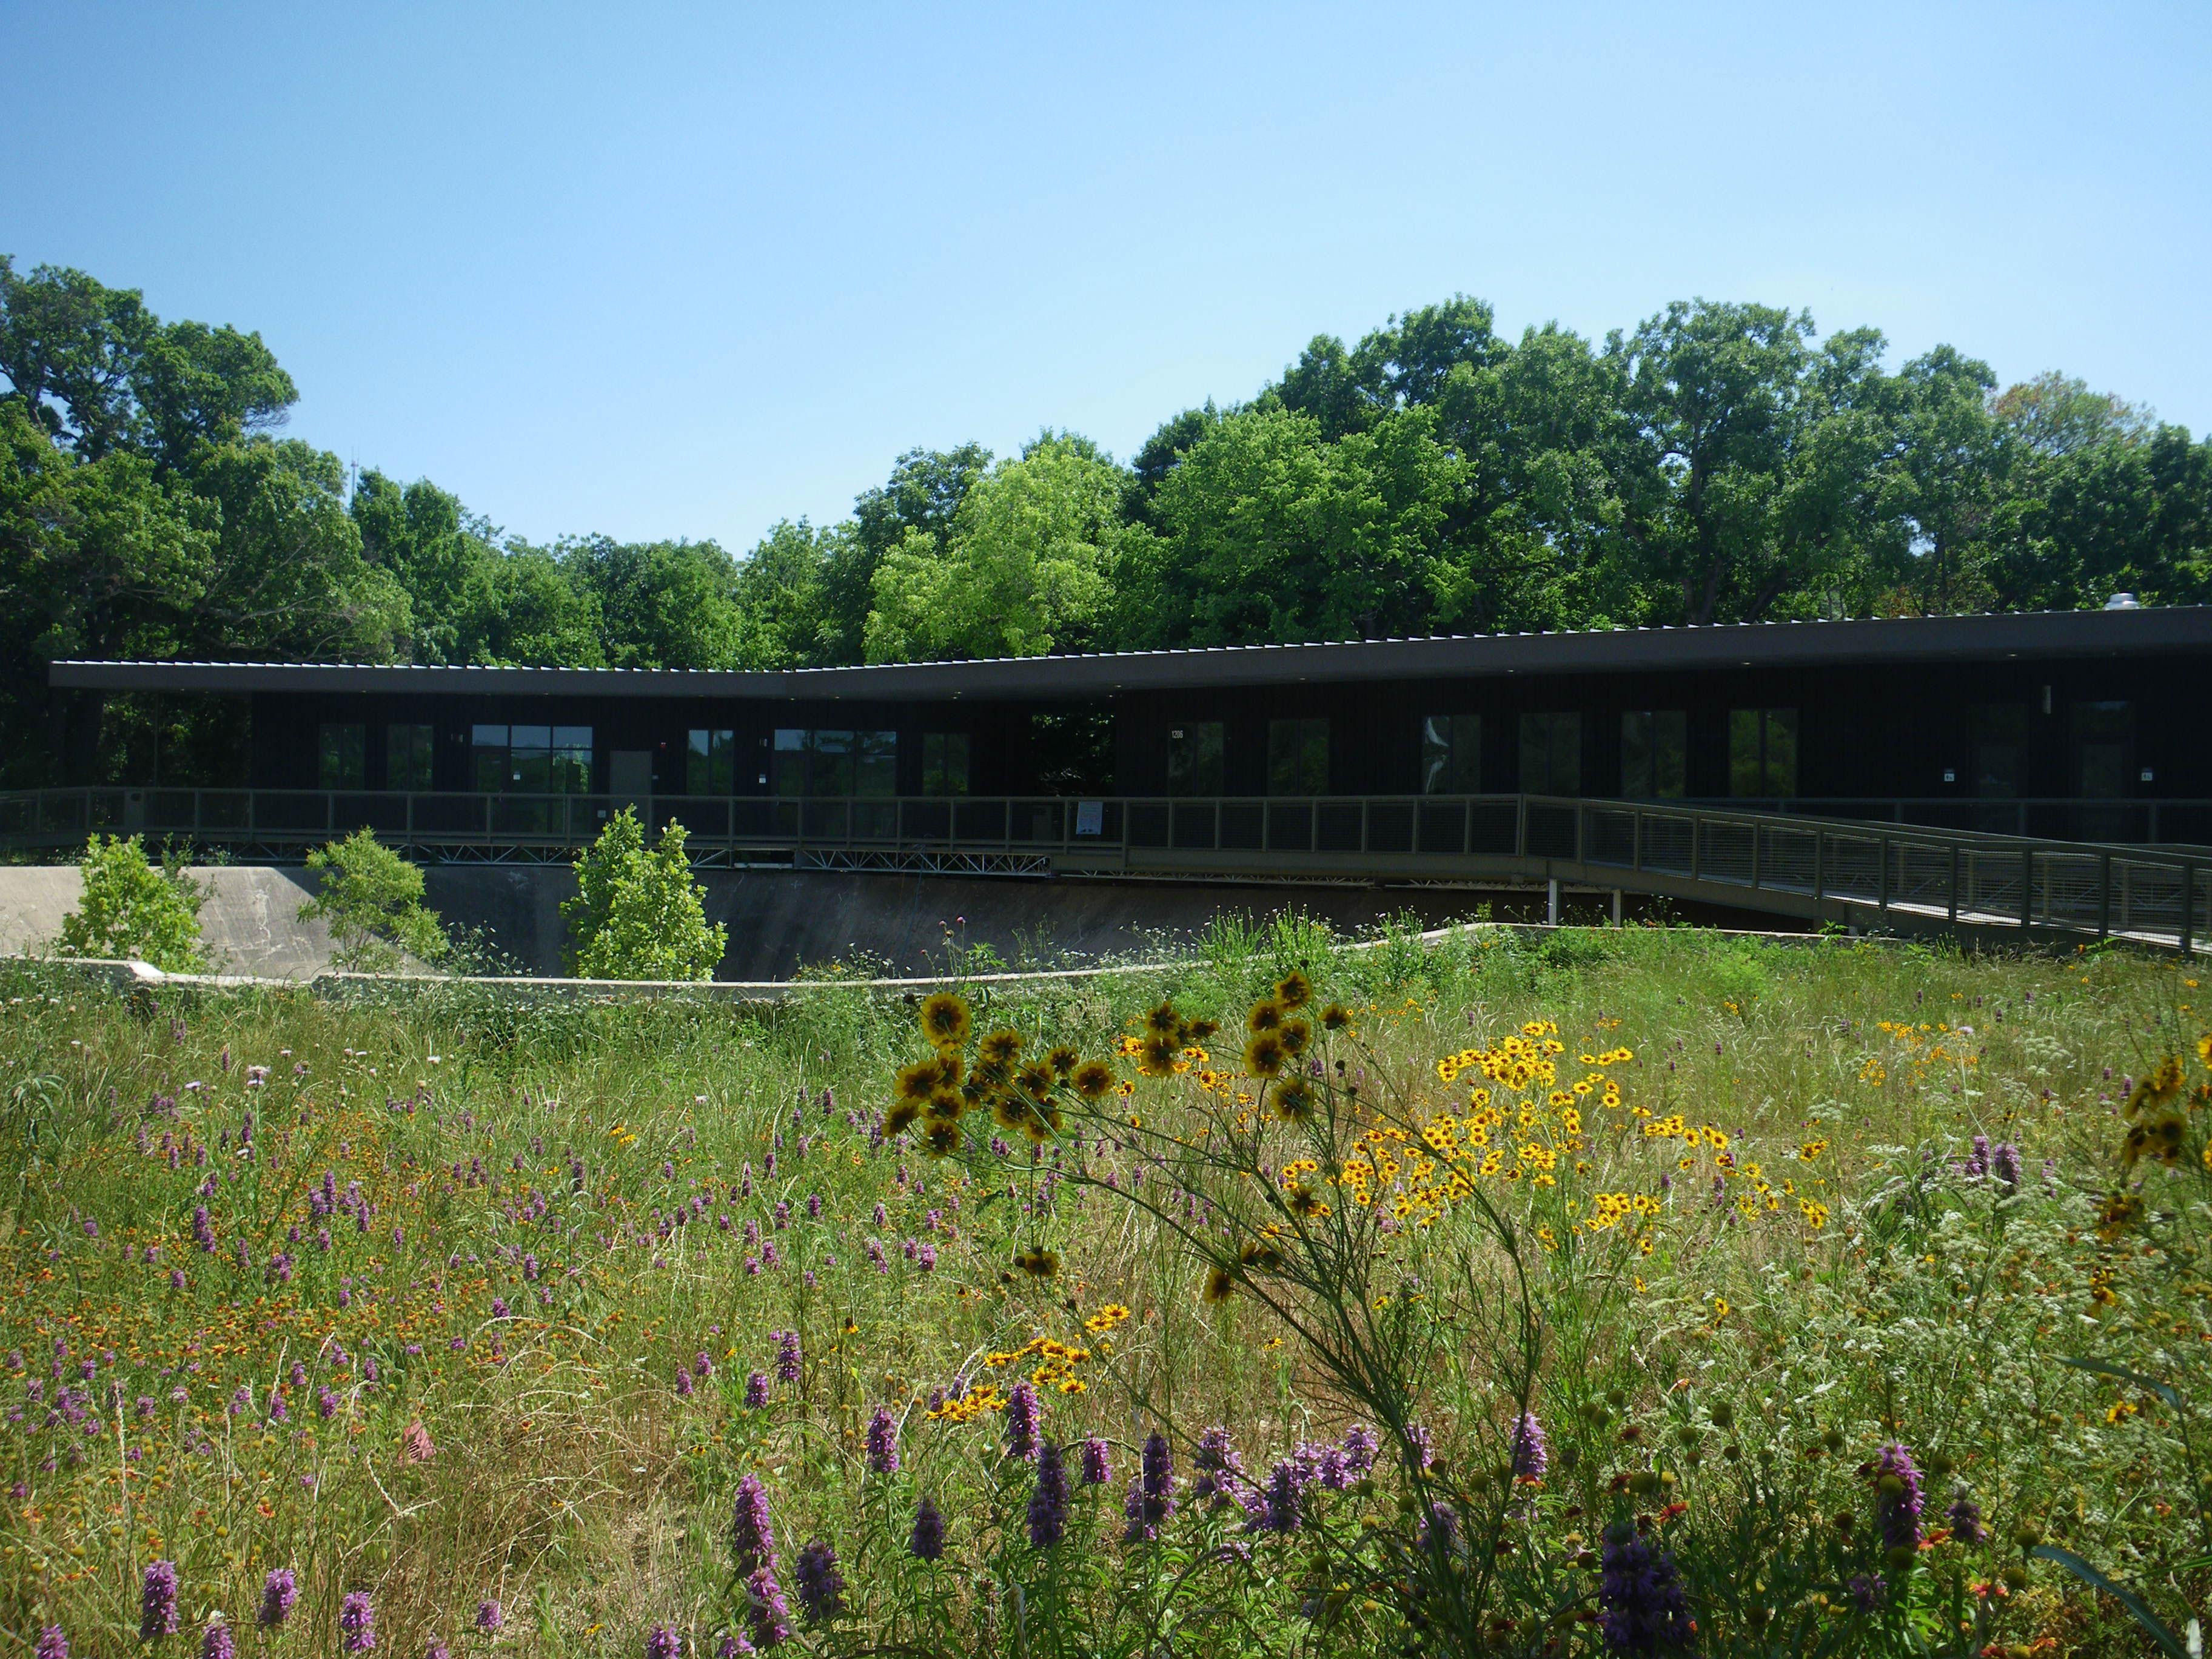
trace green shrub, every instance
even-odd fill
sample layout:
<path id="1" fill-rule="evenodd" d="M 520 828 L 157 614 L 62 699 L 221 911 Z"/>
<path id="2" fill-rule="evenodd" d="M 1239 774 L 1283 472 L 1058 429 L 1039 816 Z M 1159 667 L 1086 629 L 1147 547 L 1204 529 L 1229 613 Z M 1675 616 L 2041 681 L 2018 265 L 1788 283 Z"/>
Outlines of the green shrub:
<path id="1" fill-rule="evenodd" d="M 340 966 L 366 971 L 389 971 L 407 957 L 425 963 L 436 963 L 450 954 L 451 945 L 437 915 L 422 905 L 424 882 L 421 870 L 381 842 L 365 827 L 309 854 L 307 866 L 319 876 L 319 893 L 298 911 L 300 921 L 325 920 L 337 947 L 333 957 Z"/>
<path id="2" fill-rule="evenodd" d="M 89 837 L 82 863 L 82 889 L 78 908 L 63 918 L 57 949 L 59 954 L 83 957 L 142 960 L 168 972 L 194 971 L 204 966 L 198 915 L 205 895 L 184 872 L 180 864 L 167 862 L 158 871 L 148 862 L 141 837 L 104 837 L 96 833 Z"/>
<path id="3" fill-rule="evenodd" d="M 571 972 L 584 978 L 639 980 L 708 980 L 725 952 L 727 929 L 707 922 L 702 904 L 703 890 L 692 876 L 684 849 L 688 833 L 679 823 L 670 822 L 657 845 L 647 850 L 635 810 L 626 808 L 609 823 L 592 848 L 575 862 L 578 893 L 562 906 L 574 939 L 568 957 Z"/>

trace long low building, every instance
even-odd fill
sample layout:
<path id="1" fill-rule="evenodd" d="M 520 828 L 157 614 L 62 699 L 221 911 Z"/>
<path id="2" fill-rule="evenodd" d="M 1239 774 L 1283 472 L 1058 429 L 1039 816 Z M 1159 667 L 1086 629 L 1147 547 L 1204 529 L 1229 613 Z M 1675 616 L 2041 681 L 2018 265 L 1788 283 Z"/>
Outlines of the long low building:
<path id="1" fill-rule="evenodd" d="M 90 692 L 244 697 L 252 703 L 243 783 L 254 790 L 718 800 L 994 797 L 1301 799 L 1505 794 L 1698 800 L 2095 839 L 2209 839 L 2197 810 L 2212 795 L 2212 609 L 2116 605 L 2101 611 L 1445 637 L 768 672 L 642 671 L 217 662 L 56 662 L 52 684 Z"/>

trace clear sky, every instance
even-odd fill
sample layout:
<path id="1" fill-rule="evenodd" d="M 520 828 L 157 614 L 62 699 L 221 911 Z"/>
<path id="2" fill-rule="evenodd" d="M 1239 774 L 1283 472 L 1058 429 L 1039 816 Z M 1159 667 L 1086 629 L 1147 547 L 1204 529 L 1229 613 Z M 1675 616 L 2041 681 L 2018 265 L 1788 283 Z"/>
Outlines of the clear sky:
<path id="1" fill-rule="evenodd" d="M 158 313 L 259 329 L 301 388 L 294 434 L 404 479 L 427 475 L 515 533 L 711 537 L 741 552 L 781 516 L 836 519 L 908 448 L 977 439 L 1004 452 L 1046 425 L 1084 431 L 1123 458 L 1180 408 L 1248 397 L 1318 331 L 1355 337 L 1393 312 L 1464 292 L 1491 301 L 1507 331 L 1552 319 L 1599 337 L 1691 295 L 1809 307 L 1821 328 L 1877 325 L 1899 361 L 1942 340 L 1987 360 L 2008 380 L 2057 367 L 2201 431 L 2212 425 L 2212 4 L 1497 6 L 913 5 L 61 5 L 0 0 L 0 251 L 142 289 Z"/>

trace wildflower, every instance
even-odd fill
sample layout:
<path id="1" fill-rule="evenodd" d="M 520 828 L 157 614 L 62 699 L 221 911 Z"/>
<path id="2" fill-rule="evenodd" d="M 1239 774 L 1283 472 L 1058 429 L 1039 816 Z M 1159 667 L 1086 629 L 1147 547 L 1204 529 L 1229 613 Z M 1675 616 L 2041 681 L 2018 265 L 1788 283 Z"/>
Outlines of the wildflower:
<path id="1" fill-rule="evenodd" d="M 683 1646 L 681 1638 L 672 1626 L 664 1624 L 656 1626 L 649 1632 L 645 1645 L 645 1659 L 681 1659 Z"/>
<path id="2" fill-rule="evenodd" d="M 787 1606 L 770 1566 L 763 1564 L 748 1575 L 744 1586 L 750 1605 L 751 1636 L 756 1646 L 765 1649 L 779 1645 L 792 1635 Z"/>
<path id="3" fill-rule="evenodd" d="M 1879 1573 L 1862 1573 L 1854 1575 L 1848 1582 L 1846 1589 L 1863 1611 L 1871 1612 L 1883 1603 L 1887 1598 L 1887 1583 Z"/>
<path id="4" fill-rule="evenodd" d="M 1058 1545 L 1065 1535 L 1068 1492 L 1063 1454 L 1055 1443 L 1046 1440 L 1038 1451 L 1036 1482 L 1029 1502 L 1027 1516 L 1031 1547 L 1047 1548 Z"/>
<path id="5" fill-rule="evenodd" d="M 427 1431 L 418 1418 L 410 1421 L 402 1436 L 400 1449 L 400 1460 L 403 1464 L 418 1464 L 429 1462 L 434 1456 L 435 1449 Z"/>
<path id="6" fill-rule="evenodd" d="M 2021 1182 L 2021 1168 L 2020 1149 L 2010 1142 L 1998 1142 L 1991 1152 L 1990 1171 L 1995 1179 L 2010 1189 L 2017 1189 Z"/>
<path id="7" fill-rule="evenodd" d="M 363 1652 L 373 1649 L 376 1644 L 374 1620 L 374 1608 L 369 1595 L 363 1590 L 347 1593 L 343 1601 L 339 1619 L 343 1650 L 348 1653 Z"/>
<path id="8" fill-rule="evenodd" d="M 1379 1450 L 1379 1443 L 1373 1432 L 1363 1425 L 1355 1424 L 1346 1431 L 1343 1443 L 1343 1453 L 1347 1471 L 1354 1480 L 1364 1476 L 1372 1468 Z"/>
<path id="9" fill-rule="evenodd" d="M 1277 1117 L 1286 1123 L 1303 1124 L 1310 1121 L 1316 1110 L 1316 1094 L 1310 1084 L 1303 1079 L 1294 1077 L 1284 1081 L 1275 1088 L 1271 1097 L 1271 1104 Z"/>
<path id="10" fill-rule="evenodd" d="M 1015 1383 L 1007 1398 L 1006 1417 L 1008 1455 L 1033 1462 L 1040 1451 L 1041 1405 L 1036 1389 L 1027 1380 Z"/>
<path id="11" fill-rule="evenodd" d="M 1437 1501 L 1431 1504 L 1417 1533 L 1416 1547 L 1424 1552 L 1441 1557 L 1452 1555 L 1457 1552 L 1460 1541 L 1459 1517 L 1450 1504 Z"/>
<path id="12" fill-rule="evenodd" d="M 1115 1079 L 1111 1067 L 1103 1060 L 1094 1060 L 1079 1063 L 1070 1076 L 1071 1085 L 1080 1098 L 1095 1103 L 1112 1091 Z"/>
<path id="13" fill-rule="evenodd" d="M 1299 1523 L 1299 1505 L 1304 1471 L 1293 1458 L 1279 1461 L 1271 1472 L 1259 1522 L 1265 1530 L 1285 1534 L 1297 1529 Z"/>
<path id="14" fill-rule="evenodd" d="M 1198 1473 L 1191 1486 L 1193 1498 L 1219 1504 L 1235 1497 L 1247 1479 L 1232 1443 L 1229 1430 L 1218 1425 L 1202 1432 L 1194 1459 Z"/>
<path id="15" fill-rule="evenodd" d="M 1687 1647 L 1694 1635 L 1677 1568 L 1670 1554 L 1637 1534 L 1632 1525 L 1621 1522 L 1607 1528 L 1602 1553 L 1600 1591 L 1601 1627 L 1609 1650 L 1622 1653 L 1650 1653 L 1662 1649 Z"/>
<path id="16" fill-rule="evenodd" d="M 1524 1412 L 1516 1423 L 1512 1436 L 1512 1473 L 1518 1479 L 1541 1480 L 1548 1466 L 1548 1451 L 1546 1437 L 1540 1425 L 1532 1413 Z"/>
<path id="17" fill-rule="evenodd" d="M 1234 1276 L 1226 1267 L 1216 1263 L 1209 1268 L 1203 1283 L 1201 1293 L 1202 1298 L 1206 1304 L 1216 1304 L 1225 1301 L 1234 1291 Z"/>
<path id="18" fill-rule="evenodd" d="M 148 1642 L 179 1630 L 177 1571 L 172 1562 L 157 1559 L 147 1567 L 143 1578 L 140 1638 Z"/>
<path id="19" fill-rule="evenodd" d="M 1294 1011 L 1305 1006 L 1312 998 L 1311 982 L 1303 971 L 1294 969 L 1276 982 L 1273 990 L 1274 1000 L 1286 1010 Z"/>
<path id="20" fill-rule="evenodd" d="M 796 1383 L 801 1379 L 802 1355 L 799 1334 L 793 1330 L 776 1334 L 777 1349 L 775 1365 L 778 1380 L 787 1383 Z"/>
<path id="21" fill-rule="evenodd" d="M 1112 1471 L 1108 1444 L 1102 1437 L 1092 1436 L 1085 1438 L 1082 1444 L 1081 1481 L 1085 1486 L 1103 1486 L 1111 1481 Z"/>
<path id="22" fill-rule="evenodd" d="M 817 1537 L 801 1548 L 795 1564 L 795 1580 L 800 1604 L 809 1622 L 817 1624 L 843 1613 L 842 1594 L 846 1585 L 833 1547 L 826 1540 Z"/>
<path id="23" fill-rule="evenodd" d="M 288 1567 L 279 1567 L 270 1571 L 265 1577 L 264 1592 L 256 1621 L 264 1628 L 273 1629 L 284 1625 L 296 1602 L 297 1590 L 294 1572 Z"/>
<path id="24" fill-rule="evenodd" d="M 217 1613 L 210 1618 L 204 1630 L 201 1649 L 202 1659 L 234 1659 L 236 1649 L 235 1640 L 226 1621 Z"/>
<path id="25" fill-rule="evenodd" d="M 866 1432 L 867 1462 L 870 1472 L 881 1476 L 896 1474 L 900 1466 L 897 1421 L 887 1407 L 878 1407 L 872 1416 Z"/>
<path id="26" fill-rule="evenodd" d="M 1255 1035 L 1278 1030 L 1284 1022 L 1286 1012 L 1283 1005 L 1271 999 L 1256 1002 L 1248 1012 L 1247 1030 Z"/>
<path id="27" fill-rule="evenodd" d="M 1963 1546 L 1978 1547 L 1987 1541 L 1988 1534 L 1979 1507 L 1970 1497 L 1961 1493 L 1944 1513 L 1954 1540 Z"/>
<path id="28" fill-rule="evenodd" d="M 34 1650 L 34 1659 L 70 1659 L 69 1647 L 64 1632 L 60 1626 L 47 1626 L 42 1631 Z"/>
<path id="29" fill-rule="evenodd" d="M 926 1493 L 919 1502 L 908 1542 L 908 1552 L 917 1559 L 933 1562 L 942 1556 L 945 1540 L 945 1525 L 942 1516 L 932 1499 Z"/>
<path id="30" fill-rule="evenodd" d="M 765 1407 L 769 1404 L 770 1386 L 767 1375 L 758 1370 L 748 1373 L 744 1395 L 744 1404 L 746 1408 L 757 1410 Z"/>
<path id="31" fill-rule="evenodd" d="M 775 1551 L 773 1530 L 764 1488 L 757 1476 L 749 1474 L 741 1480 L 733 1506 L 731 1532 L 732 1553 L 740 1572 L 749 1572 L 772 1559 Z"/>
<path id="32" fill-rule="evenodd" d="M 1279 1075 L 1290 1054 L 1279 1033 L 1266 1030 L 1253 1036 L 1247 1045 L 1244 1054 L 1245 1071 L 1254 1078 L 1271 1079 Z"/>
<path id="33" fill-rule="evenodd" d="M 1908 1553 L 1917 1549 L 1921 1539 L 1920 1520 L 1923 1510 L 1922 1479 L 1908 1449 L 1900 1443 L 1892 1443 L 1882 1447 L 1874 1467 L 1876 1521 L 1886 1549 Z"/>
<path id="34" fill-rule="evenodd" d="M 480 1601 L 476 1618 L 476 1626 L 478 1631 L 487 1635 L 496 1635 L 503 1626 L 503 1610 L 499 1600 L 493 1598 Z"/>
<path id="35" fill-rule="evenodd" d="M 939 1049 L 964 1047 L 972 1029 L 972 1016 L 965 1000 L 954 993 L 940 992 L 924 999 L 919 1010 L 920 1022 L 925 1040 Z"/>

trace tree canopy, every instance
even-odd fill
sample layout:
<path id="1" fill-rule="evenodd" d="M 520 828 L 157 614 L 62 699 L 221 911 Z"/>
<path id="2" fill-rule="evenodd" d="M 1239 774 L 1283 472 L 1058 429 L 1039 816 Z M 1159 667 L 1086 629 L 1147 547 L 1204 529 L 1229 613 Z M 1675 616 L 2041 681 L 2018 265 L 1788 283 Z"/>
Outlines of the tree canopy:
<path id="1" fill-rule="evenodd" d="M 1390 318 L 1354 343 L 1322 335 L 1245 402 L 1172 414 L 1124 465 L 1079 434 L 1052 431 L 1004 459 L 977 444 L 907 452 L 840 523 L 784 520 L 742 556 L 707 539 L 632 543 L 581 534 L 539 546 L 506 533 L 432 482 L 362 472 L 280 432 L 296 390 L 257 333 L 155 317 L 140 295 L 54 266 L 22 272 L 0 256 L 0 787 L 143 772 L 149 747 L 173 769 L 214 765 L 234 713 L 48 694 L 45 664 L 57 656 L 175 656 L 655 667 L 764 667 L 1404 635 L 2096 605 L 2121 588 L 2154 604 L 2212 599 L 2212 442 L 2057 372 L 2003 386 L 1988 365 L 1945 344 L 1895 367 L 1878 331 L 1820 332 L 1808 313 L 1757 304 L 1682 301 L 1596 341 L 1553 324 L 1503 335 L 1488 305 L 1462 295 Z"/>

